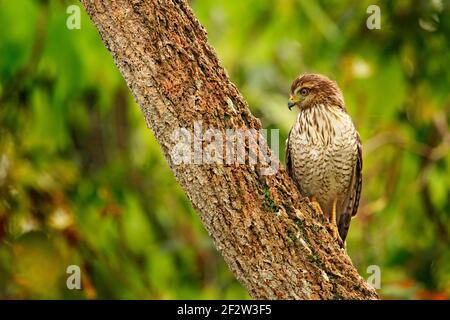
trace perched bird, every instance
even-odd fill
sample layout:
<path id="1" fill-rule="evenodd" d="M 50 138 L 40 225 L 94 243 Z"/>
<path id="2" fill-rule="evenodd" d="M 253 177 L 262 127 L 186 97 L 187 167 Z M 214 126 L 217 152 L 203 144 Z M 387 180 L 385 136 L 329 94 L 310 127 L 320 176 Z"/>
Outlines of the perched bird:
<path id="1" fill-rule="evenodd" d="M 350 117 L 346 111 L 342 93 L 335 82 L 325 76 L 317 74 L 302 74 L 292 84 L 288 106 L 290 110 L 296 106 L 299 112 L 296 121 L 291 130 L 286 145 L 286 165 L 289 174 L 297 185 L 302 195 L 308 197 L 318 212 L 322 213 L 328 218 L 333 236 L 343 248 L 351 219 L 357 212 L 360 197 L 362 182 L 362 150 L 360 138 Z"/>

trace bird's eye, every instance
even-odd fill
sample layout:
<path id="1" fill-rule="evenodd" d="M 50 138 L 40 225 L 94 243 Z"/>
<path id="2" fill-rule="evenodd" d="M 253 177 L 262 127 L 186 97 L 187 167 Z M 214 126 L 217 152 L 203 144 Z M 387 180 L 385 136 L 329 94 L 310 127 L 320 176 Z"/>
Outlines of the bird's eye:
<path id="1" fill-rule="evenodd" d="M 307 88 L 303 88 L 300 90 L 300 94 L 304 96 L 305 96 L 309 93 L 309 89 Z"/>

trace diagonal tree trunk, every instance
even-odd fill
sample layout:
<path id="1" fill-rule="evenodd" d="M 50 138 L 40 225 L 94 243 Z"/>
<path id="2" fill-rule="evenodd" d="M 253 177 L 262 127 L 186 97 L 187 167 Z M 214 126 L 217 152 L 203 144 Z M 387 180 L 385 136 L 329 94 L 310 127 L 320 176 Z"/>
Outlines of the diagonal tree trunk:
<path id="1" fill-rule="evenodd" d="M 201 121 L 203 128 L 216 128 L 223 133 L 227 128 L 261 129 L 261 124 L 251 113 L 247 104 L 227 75 L 212 47 L 208 45 L 206 32 L 196 19 L 186 0 L 81 0 L 139 105 L 149 128 L 153 131 L 177 180 L 181 184 L 218 249 L 236 277 L 255 299 L 378 299 L 377 294 L 356 271 L 346 253 L 339 248 L 307 201 L 303 200 L 290 178 L 282 167 L 273 175 L 262 175 L 260 165 L 243 164 L 237 165 L 215 164 L 176 164 L 170 155 L 176 143 L 173 138 L 173 132 L 182 127 L 194 132 L 195 121 Z M 251 144 L 247 140 L 245 145 L 248 152 Z"/>

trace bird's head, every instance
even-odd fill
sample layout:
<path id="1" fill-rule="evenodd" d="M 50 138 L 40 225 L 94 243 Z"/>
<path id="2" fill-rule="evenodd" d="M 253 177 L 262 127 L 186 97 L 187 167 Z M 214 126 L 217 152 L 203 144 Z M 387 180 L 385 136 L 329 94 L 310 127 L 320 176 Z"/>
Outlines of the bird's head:
<path id="1" fill-rule="evenodd" d="M 296 106 L 302 109 L 310 108 L 322 104 L 332 105 L 337 107 L 344 108 L 344 104 L 342 94 L 336 83 L 325 76 L 317 74 L 303 74 L 293 81 L 291 87 L 290 98 L 288 104 L 289 110 Z"/>

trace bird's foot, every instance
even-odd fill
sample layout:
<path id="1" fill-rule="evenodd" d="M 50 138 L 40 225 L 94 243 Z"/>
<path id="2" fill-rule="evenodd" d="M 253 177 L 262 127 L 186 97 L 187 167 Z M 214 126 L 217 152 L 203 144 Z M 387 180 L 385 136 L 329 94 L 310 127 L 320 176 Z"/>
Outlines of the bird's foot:
<path id="1" fill-rule="evenodd" d="M 339 245 L 341 248 L 345 248 L 345 244 L 342 240 L 339 234 L 338 228 L 337 227 L 335 223 L 330 222 L 328 223 L 327 224 L 327 228 L 330 233 L 335 241 L 337 241 Z"/>
<path id="2" fill-rule="evenodd" d="M 325 221 L 328 220 L 326 224 L 328 230 L 332 236 L 338 243 L 341 248 L 345 248 L 345 244 L 342 240 L 339 233 L 336 221 L 336 201 L 334 201 L 331 216 L 327 218 L 324 214 L 320 205 L 317 201 L 315 197 L 311 197 L 310 201 L 311 205 L 317 213 L 324 217 L 325 217 Z"/>
<path id="3" fill-rule="evenodd" d="M 310 200 L 310 202 L 315 211 L 321 215 L 322 216 L 324 216 L 324 214 L 319 203 L 318 203 L 314 197 L 313 196 Z"/>

